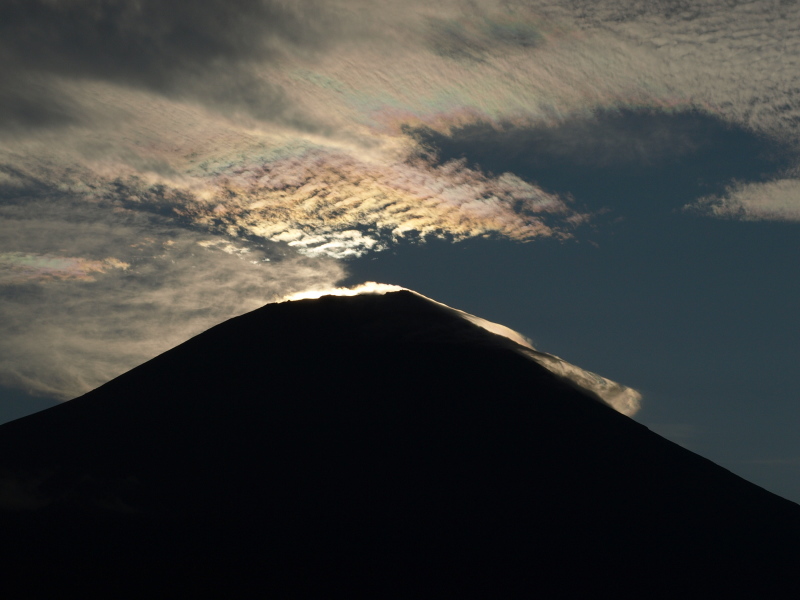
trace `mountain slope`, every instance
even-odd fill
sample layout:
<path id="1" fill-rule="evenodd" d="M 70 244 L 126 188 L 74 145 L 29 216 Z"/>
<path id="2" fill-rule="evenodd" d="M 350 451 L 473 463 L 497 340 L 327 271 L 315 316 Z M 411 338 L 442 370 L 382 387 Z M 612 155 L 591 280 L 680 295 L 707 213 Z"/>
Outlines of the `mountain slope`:
<path id="1" fill-rule="evenodd" d="M 657 436 L 526 357 L 520 347 L 411 292 L 324 298 L 269 305 L 216 327 L 76 400 L 0 427 L 0 450 L 2 547 L 6 564 L 63 566 L 80 581 L 92 577 L 85 566 L 100 564 L 145 580 L 165 564 L 184 574 L 170 579 L 218 584 L 234 579 L 247 588 L 269 585 L 294 573 L 297 581 L 389 581 L 402 586 L 431 577 L 447 588 L 534 592 L 552 588 L 582 592 L 633 589 L 650 594 L 750 592 L 775 596 L 794 576 L 800 554 L 800 508 Z"/>

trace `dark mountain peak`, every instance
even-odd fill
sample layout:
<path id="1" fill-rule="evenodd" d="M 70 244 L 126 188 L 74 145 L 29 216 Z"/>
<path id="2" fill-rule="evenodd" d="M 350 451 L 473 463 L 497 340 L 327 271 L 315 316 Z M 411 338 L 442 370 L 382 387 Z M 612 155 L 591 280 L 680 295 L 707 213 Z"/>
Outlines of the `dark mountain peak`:
<path id="1" fill-rule="evenodd" d="M 388 343 L 483 344 L 511 347 L 509 341 L 464 318 L 465 314 L 410 290 L 402 289 L 383 293 L 366 293 L 353 296 L 326 295 L 316 299 L 302 299 L 267 305 L 238 319 L 246 320 L 249 327 L 264 327 L 264 333 L 286 336 L 287 341 L 293 337 L 289 327 L 296 328 L 297 332 L 336 344 L 377 343 L 381 341 Z"/>
<path id="2" fill-rule="evenodd" d="M 98 561 L 128 580 L 153 581 L 154 573 L 171 572 L 172 583 L 182 590 L 191 582 L 266 588 L 293 573 L 296 582 L 362 582 L 368 576 L 403 587 L 432 576 L 448 590 L 535 593 L 550 588 L 584 593 L 601 589 L 673 596 L 689 588 L 710 596 L 733 592 L 765 595 L 794 578 L 800 554 L 800 508 L 663 439 L 600 402 L 596 393 L 578 386 L 579 379 L 547 362 L 559 360 L 536 352 L 502 328 L 407 291 L 275 303 L 219 325 L 80 398 L 0 427 L 0 547 L 6 560 L 36 569 L 68 565 L 70 582 L 91 580 Z"/>
<path id="3" fill-rule="evenodd" d="M 263 313 L 266 330 L 283 340 L 316 340 L 326 347 L 347 345 L 376 344 L 382 341 L 393 345 L 410 344 L 458 345 L 463 347 L 503 349 L 522 355 L 544 367 L 563 381 L 624 414 L 631 415 L 638 411 L 641 396 L 638 392 L 571 364 L 558 357 L 536 350 L 528 339 L 507 327 L 450 307 L 407 289 L 400 289 L 393 291 L 381 291 L 350 296 L 327 295 L 322 297 L 268 305 L 241 318 L 254 320 L 247 328 L 257 330 Z M 302 331 L 275 330 L 275 322 L 285 323 L 288 327 L 295 327 L 298 323 L 290 317 L 278 316 L 283 310 L 288 316 L 302 311 Z M 374 284 L 379 289 L 387 287 Z"/>

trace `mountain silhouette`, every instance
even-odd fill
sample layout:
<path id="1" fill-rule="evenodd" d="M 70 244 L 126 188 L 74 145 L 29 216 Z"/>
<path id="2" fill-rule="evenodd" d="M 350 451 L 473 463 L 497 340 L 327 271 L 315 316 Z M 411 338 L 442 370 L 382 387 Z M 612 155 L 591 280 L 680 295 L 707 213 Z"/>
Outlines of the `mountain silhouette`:
<path id="1" fill-rule="evenodd" d="M 7 576 L 51 591 L 66 586 L 162 587 L 179 593 L 282 590 L 299 593 L 370 586 L 383 595 L 404 595 L 404 590 L 492 595 L 643 593 L 646 597 L 702 597 L 739 596 L 780 597 L 796 579 L 800 562 L 800 508 L 657 435 L 606 405 L 601 399 L 532 360 L 517 343 L 474 324 L 453 310 L 408 291 L 274 303 L 215 327 L 75 400 L 0 426 L 0 546 Z"/>

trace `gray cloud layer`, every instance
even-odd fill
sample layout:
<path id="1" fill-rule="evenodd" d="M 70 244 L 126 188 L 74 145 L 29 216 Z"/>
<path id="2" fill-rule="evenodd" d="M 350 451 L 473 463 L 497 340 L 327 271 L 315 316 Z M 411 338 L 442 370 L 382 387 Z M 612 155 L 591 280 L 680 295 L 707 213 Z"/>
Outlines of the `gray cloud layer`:
<path id="1" fill-rule="evenodd" d="M 46 85 L 48 78 L 107 81 L 130 87 L 140 87 L 172 96 L 194 99 L 226 110 L 241 109 L 258 118 L 278 118 L 286 112 L 289 104 L 281 89 L 253 72 L 252 64 L 279 60 L 284 52 L 312 54 L 325 46 L 325 41 L 335 36 L 338 29 L 336 16 L 322 3 L 310 0 L 288 3 L 275 0 L 211 0 L 162 2 L 158 0 L 9 0 L 0 5 L 0 67 L 5 75 L 0 86 L 0 110 L 5 116 L 0 125 L 43 126 L 75 119 L 56 87 Z"/>
<path id="2" fill-rule="evenodd" d="M 30 200 L 0 207 L 0 315 L 0 383 L 64 399 L 83 393 L 215 324 L 291 293 L 312 287 L 330 287 L 345 275 L 341 266 L 329 259 L 308 259 L 279 246 L 249 248 L 178 227 L 162 218 L 124 210 L 110 211 L 84 205 L 65 197 Z"/>

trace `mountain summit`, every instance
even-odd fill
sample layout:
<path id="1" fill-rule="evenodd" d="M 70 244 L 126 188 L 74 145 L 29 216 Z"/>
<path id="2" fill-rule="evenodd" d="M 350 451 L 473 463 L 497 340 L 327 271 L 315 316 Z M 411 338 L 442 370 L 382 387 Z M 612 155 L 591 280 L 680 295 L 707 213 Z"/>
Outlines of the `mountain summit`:
<path id="1" fill-rule="evenodd" d="M 168 580 L 178 590 L 238 587 L 243 590 L 371 583 L 396 590 L 431 582 L 443 590 L 503 595 L 557 590 L 584 593 L 635 591 L 653 596 L 741 594 L 776 595 L 795 577 L 800 557 L 800 508 L 661 438 L 607 405 L 599 392 L 563 370 L 546 368 L 518 341 L 493 333 L 454 310 L 407 291 L 344 297 L 328 296 L 269 305 L 221 324 L 75 400 L 0 427 L 0 538 L 5 564 L 59 573 L 73 583 L 92 581 L 105 572 L 115 582 Z"/>

